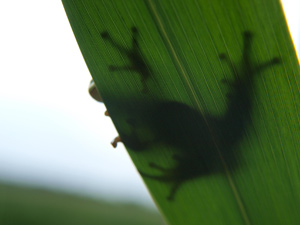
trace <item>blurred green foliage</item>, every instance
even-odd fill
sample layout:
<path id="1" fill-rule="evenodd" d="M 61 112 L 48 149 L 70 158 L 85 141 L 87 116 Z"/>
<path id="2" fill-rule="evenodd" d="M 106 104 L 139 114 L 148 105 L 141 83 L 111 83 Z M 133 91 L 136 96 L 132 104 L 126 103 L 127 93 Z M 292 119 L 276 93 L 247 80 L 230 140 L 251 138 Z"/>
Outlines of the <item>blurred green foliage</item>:
<path id="1" fill-rule="evenodd" d="M 59 193 L 56 193 L 39 189 L 33 189 L 21 187 L 0 184 L 0 225 L 42 225 L 66 225 L 70 224 L 75 225 L 97 225 L 101 224 L 108 225 L 160 225 L 164 224 L 160 215 L 154 210 L 132 204 L 118 203 L 112 203 Z"/>

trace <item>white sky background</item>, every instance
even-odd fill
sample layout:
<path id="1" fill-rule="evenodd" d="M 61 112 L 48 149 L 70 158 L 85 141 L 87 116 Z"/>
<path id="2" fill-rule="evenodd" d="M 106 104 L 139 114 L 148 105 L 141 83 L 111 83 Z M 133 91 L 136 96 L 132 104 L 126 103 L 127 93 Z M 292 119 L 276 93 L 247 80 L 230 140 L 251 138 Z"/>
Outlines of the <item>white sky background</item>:
<path id="1" fill-rule="evenodd" d="M 109 144 L 117 134 L 109 117 L 104 116 L 105 109 L 103 105 L 93 100 L 88 93 L 88 87 L 91 77 L 76 42 L 62 5 L 60 1 L 46 1 L 36 0 L 26 1 L 0 1 L 0 25 L 1 29 L 0 42 L 0 143 L 0 179 L 35 185 L 64 189 L 74 192 L 81 192 L 102 197 L 145 202 L 151 204 L 151 200 L 137 172 L 122 145 L 115 149 Z"/>
<path id="2" fill-rule="evenodd" d="M 146 203 L 152 206 L 152 202 L 137 172 L 122 145 L 119 145 L 117 149 L 113 149 L 110 142 L 117 134 L 109 118 L 103 115 L 105 110 L 104 106 L 94 101 L 88 94 L 88 87 L 91 77 L 85 64 L 70 27 L 62 5 L 60 1 L 22 0 L 16 1 L 0 1 L 0 26 L 1 30 L 0 43 L 0 180 L 15 182 L 50 188 L 54 188 L 106 198 L 120 199 Z M 285 0 L 286 14 L 290 24 L 290 29 L 299 53 L 300 37 L 300 0 Z"/>

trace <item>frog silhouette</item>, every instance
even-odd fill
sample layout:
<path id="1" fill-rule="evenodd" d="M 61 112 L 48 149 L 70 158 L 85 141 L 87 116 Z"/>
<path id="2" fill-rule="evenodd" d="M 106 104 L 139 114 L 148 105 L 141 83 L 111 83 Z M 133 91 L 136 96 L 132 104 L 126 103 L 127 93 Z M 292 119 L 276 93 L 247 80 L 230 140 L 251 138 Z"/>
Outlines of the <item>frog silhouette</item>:
<path id="1" fill-rule="evenodd" d="M 139 170 L 139 172 L 144 179 L 152 179 L 165 183 L 170 186 L 170 191 L 167 197 L 168 200 L 174 200 L 178 189 L 186 182 L 202 176 L 225 171 L 224 164 L 226 162 L 227 169 L 234 170 L 237 166 L 235 154 L 237 154 L 235 150 L 250 125 L 252 109 L 253 108 L 252 99 L 254 89 L 255 77 L 259 75 L 266 69 L 273 65 L 280 64 L 280 59 L 276 57 L 266 62 L 257 64 L 251 60 L 251 46 L 253 39 L 253 34 L 247 30 L 243 34 L 243 48 L 241 60 L 237 63 L 232 63 L 225 53 L 218 56 L 230 69 L 234 76 L 232 80 L 222 80 L 222 83 L 228 85 L 229 92 L 227 95 L 227 108 L 223 115 L 215 116 L 208 113 L 201 113 L 196 109 L 186 104 L 174 101 L 158 101 L 147 102 L 128 100 L 120 100 L 119 106 L 124 109 L 109 107 L 111 110 L 111 114 L 128 115 L 127 123 L 132 127 L 131 131 L 119 129 L 119 133 L 123 142 L 128 149 L 132 151 L 140 152 L 150 148 L 154 150 L 156 145 L 163 145 L 172 149 L 171 156 L 174 160 L 174 165 L 170 167 L 165 167 L 154 162 L 148 163 L 153 173 L 156 169 L 155 175 Z"/>
<path id="2" fill-rule="evenodd" d="M 124 70 L 131 71 L 136 73 L 140 76 L 141 82 L 143 86 L 142 90 L 143 94 L 148 92 L 148 88 L 146 84 L 147 79 L 151 76 L 151 70 L 148 66 L 145 61 L 145 57 L 143 56 L 137 40 L 138 35 L 139 33 L 137 28 L 132 26 L 131 30 L 132 34 L 132 45 L 130 49 L 124 47 L 115 41 L 110 35 L 107 31 L 105 31 L 100 34 L 103 39 L 108 42 L 114 47 L 119 50 L 121 54 L 125 55 L 129 61 L 129 64 L 121 66 L 110 65 L 109 70 L 113 72 L 116 71 Z"/>

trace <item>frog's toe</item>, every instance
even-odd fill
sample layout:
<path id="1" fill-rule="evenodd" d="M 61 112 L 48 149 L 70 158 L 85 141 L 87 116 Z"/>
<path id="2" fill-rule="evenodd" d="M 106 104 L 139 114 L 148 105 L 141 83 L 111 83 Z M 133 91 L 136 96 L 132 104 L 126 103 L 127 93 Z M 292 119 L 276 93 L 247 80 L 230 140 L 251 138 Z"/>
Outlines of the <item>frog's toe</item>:
<path id="1" fill-rule="evenodd" d="M 131 29 L 133 33 L 134 33 L 138 32 L 137 28 L 136 28 L 134 25 Z"/>
<path id="2" fill-rule="evenodd" d="M 110 38 L 110 36 L 108 32 L 107 31 L 103 31 L 105 32 L 100 33 L 100 36 L 104 39 Z"/>
<path id="3" fill-rule="evenodd" d="M 276 57 L 272 59 L 272 63 L 276 64 L 281 63 L 281 59 L 277 57 Z"/>
<path id="4" fill-rule="evenodd" d="M 114 148 L 116 148 L 118 143 L 123 141 L 121 140 L 120 136 L 117 136 L 111 143 Z"/>

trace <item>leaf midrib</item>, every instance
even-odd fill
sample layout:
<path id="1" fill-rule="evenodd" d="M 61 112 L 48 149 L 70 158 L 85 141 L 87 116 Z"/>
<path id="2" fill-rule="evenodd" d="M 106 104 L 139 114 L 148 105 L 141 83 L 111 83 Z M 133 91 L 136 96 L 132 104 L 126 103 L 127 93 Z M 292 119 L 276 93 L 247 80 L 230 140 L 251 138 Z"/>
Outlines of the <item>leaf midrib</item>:
<path id="1" fill-rule="evenodd" d="M 159 30 L 164 41 L 168 48 L 167 48 L 169 52 L 172 57 L 173 62 L 177 68 L 179 75 L 182 76 L 192 94 L 193 100 L 201 114 L 204 115 L 204 113 L 199 102 L 194 89 L 177 55 L 175 50 L 165 29 L 161 19 L 158 12 L 155 7 L 153 0 L 146 0 L 149 12 L 154 20 L 154 22 Z M 224 168 L 224 170 L 234 197 L 236 201 L 242 217 L 246 225 L 251 225 L 247 212 L 241 199 L 240 195 L 232 178 L 232 176 L 229 170 L 226 162 L 218 146 L 210 126 L 205 116 L 203 116 L 205 122 L 207 126 L 212 137 L 213 141 L 218 153 Z"/>

